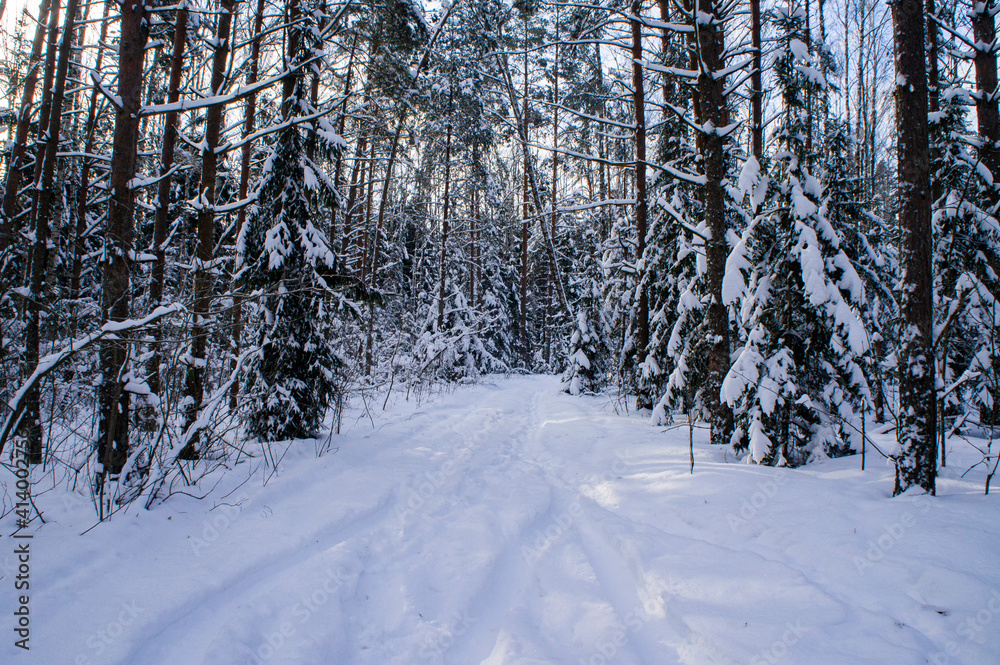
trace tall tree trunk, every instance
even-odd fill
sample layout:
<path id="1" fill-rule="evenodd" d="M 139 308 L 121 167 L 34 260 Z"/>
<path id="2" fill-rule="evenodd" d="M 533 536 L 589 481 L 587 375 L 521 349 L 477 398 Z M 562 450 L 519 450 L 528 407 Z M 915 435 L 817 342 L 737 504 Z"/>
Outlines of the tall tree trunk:
<path id="1" fill-rule="evenodd" d="M 939 64 L 938 25 L 932 18 L 935 14 L 935 0 L 925 0 L 925 5 L 927 33 L 927 45 L 928 105 L 928 112 L 936 114 L 939 110 Z M 943 194 L 943 184 L 936 178 L 931 178 L 931 198 L 932 206 Z M 937 161 L 941 149 L 932 140 L 929 147 L 931 163 Z M 942 425 L 944 415 L 942 410 Z M 944 344 L 942 348 L 948 346 Z"/>
<path id="2" fill-rule="evenodd" d="M 559 9 L 556 5 L 554 57 L 553 58 L 553 104 L 552 113 L 553 141 L 551 183 L 551 198 L 550 237 L 554 243 L 556 234 L 558 215 L 558 183 L 559 111 L 558 104 L 560 103 L 559 92 L 560 51 L 559 46 L 560 33 L 559 28 Z M 549 268 L 546 272 L 546 318 L 550 321 L 554 321 L 555 311 L 552 292 L 555 279 L 555 266 L 550 259 Z M 552 325 L 548 324 L 543 327 L 545 343 L 543 349 L 545 363 L 549 364 L 551 356 Z M 545 224 L 543 219 L 540 223 Z"/>
<path id="3" fill-rule="evenodd" d="M 975 65 L 977 89 L 976 96 L 976 106 L 979 133 L 983 142 L 979 152 L 981 161 L 990 171 L 995 183 L 1000 177 L 1000 110 L 998 106 L 997 89 L 998 76 L 997 69 L 995 14 L 997 9 L 995 0 L 986 0 L 981 2 L 977 0 L 973 5 L 971 15 L 975 45 Z M 997 198 L 992 195 L 989 200 L 992 204 Z"/>
<path id="4" fill-rule="evenodd" d="M 751 37 L 753 52 L 752 60 L 751 89 L 751 155 L 760 163 L 763 156 L 763 119 L 762 102 L 763 92 L 762 88 L 761 29 L 760 0 L 751 0 Z"/>
<path id="5" fill-rule="evenodd" d="M 366 169 L 366 150 L 368 146 L 368 139 L 366 134 L 361 134 L 358 140 L 353 161 L 351 180 L 345 212 L 344 225 L 342 236 L 342 254 L 346 272 L 350 273 L 358 269 L 355 259 L 352 255 L 352 245 L 358 245 L 354 237 L 353 223 L 359 190 L 363 192 Z M 372 145 L 372 153 L 367 156 L 369 160 L 374 157 Z"/>
<path id="6" fill-rule="evenodd" d="M 472 225 L 470 229 L 470 254 L 472 261 L 470 272 L 469 301 L 475 309 L 479 307 L 479 293 L 481 263 L 480 250 L 480 235 L 481 224 L 479 198 L 479 183 L 478 178 L 474 176 L 471 189 L 472 207 Z M 473 144 L 473 166 L 474 172 L 478 171 L 479 165 L 479 145 Z"/>
<path id="7" fill-rule="evenodd" d="M 154 250 L 155 260 L 151 271 L 150 304 L 154 307 L 162 305 L 165 286 L 166 264 L 166 246 L 170 203 L 171 179 L 168 175 L 173 166 L 177 131 L 178 111 L 171 110 L 165 114 L 161 153 L 160 180 L 158 184 L 156 207 L 154 215 Z M 187 37 L 188 9 L 182 4 L 175 15 L 172 56 L 167 95 L 167 104 L 175 104 L 179 98 L 184 53 Z M 163 333 L 162 326 L 156 326 L 154 333 L 155 340 L 147 369 L 149 387 L 152 393 L 159 395 L 161 387 L 160 362 Z"/>
<path id="8" fill-rule="evenodd" d="M 704 212 L 709 232 L 706 249 L 708 293 L 711 299 L 707 309 L 708 328 L 711 336 L 708 357 L 708 375 L 704 393 L 707 407 L 711 415 L 711 441 L 715 444 L 729 444 L 733 427 L 732 413 L 720 394 L 722 382 L 730 367 L 729 315 L 722 298 L 722 288 L 728 251 L 727 241 L 726 198 L 723 182 L 727 175 L 724 137 L 715 132 L 699 131 L 696 141 L 702 158 L 702 166 L 706 181 L 703 191 Z M 725 91 L 725 78 L 718 75 L 724 68 L 722 57 L 724 50 L 724 27 L 718 16 L 718 6 L 714 0 L 696 0 L 699 15 L 712 17 L 711 21 L 694 21 L 701 63 L 698 77 L 695 110 L 699 125 L 720 128 L 730 124 Z"/>
<path id="9" fill-rule="evenodd" d="M 644 85 L 642 63 L 643 52 L 641 15 L 642 7 L 641 0 L 633 0 L 631 5 L 632 59 L 632 77 L 634 120 L 635 190 L 635 217 L 637 241 L 635 258 L 637 270 L 635 280 L 638 293 L 635 352 L 639 375 L 637 383 L 637 408 L 651 408 L 652 403 L 648 385 L 644 378 L 649 342 L 649 307 L 646 280 L 645 257 L 647 225 L 646 176 L 646 135 Z"/>
<path id="10" fill-rule="evenodd" d="M 805 149 L 806 166 L 811 167 L 813 154 L 814 126 L 814 110 L 813 85 L 806 88 Z M 814 54 L 815 50 L 812 43 L 811 32 L 811 10 L 812 0 L 805 0 L 805 14 L 804 35 L 807 48 L 809 54 Z"/>
<path id="11" fill-rule="evenodd" d="M 82 161 L 79 190 L 77 192 L 77 225 L 74 235 L 72 269 L 70 283 L 70 299 L 74 302 L 70 337 L 75 339 L 79 316 L 76 302 L 80 295 L 83 257 L 85 245 L 87 224 L 89 180 L 93 161 L 90 157 L 85 156 Z M 100 92 L 99 86 L 95 82 L 92 86 L 85 131 L 85 144 L 84 151 L 86 155 L 91 155 L 94 149 L 96 131 L 97 103 Z M 97 72 L 102 70 L 105 50 L 104 45 L 107 40 L 108 17 L 115 0 L 105 0 L 103 10 L 97 54 L 94 67 Z"/>
<path id="12" fill-rule="evenodd" d="M 850 90 L 851 90 L 849 77 L 850 67 L 850 0 L 844 0 L 844 10 L 842 23 L 844 40 L 844 78 L 842 92 L 846 125 L 849 129 L 851 124 L 850 97 Z"/>
<path id="13" fill-rule="evenodd" d="M 45 61 L 43 70 L 42 97 L 40 101 L 36 131 L 36 143 L 40 143 L 48 125 L 51 107 L 51 100 L 56 61 L 56 55 L 58 48 L 58 39 L 59 33 L 58 26 L 61 7 L 61 0 L 55 0 L 50 10 L 47 32 L 47 43 Z M 36 157 L 35 170 L 35 179 L 37 180 L 40 165 Z"/>
<path id="14" fill-rule="evenodd" d="M 866 153 L 866 135 L 865 120 L 867 116 L 865 98 L 865 71 L 866 21 L 863 2 L 859 2 L 856 6 L 858 33 L 857 89 L 856 106 L 856 126 L 855 135 L 858 142 L 856 171 L 858 179 L 862 183 L 861 187 L 863 195 L 867 197 L 868 193 L 865 183 L 864 172 L 864 166 L 867 162 Z"/>
<path id="15" fill-rule="evenodd" d="M 371 262 L 372 242 L 372 227 L 371 222 L 373 207 L 373 194 L 375 179 L 374 175 L 376 152 L 376 144 L 372 141 L 369 154 L 370 158 L 362 174 L 362 182 L 367 190 L 363 208 L 364 212 L 364 223 L 362 229 L 358 235 L 357 243 L 359 248 L 361 267 L 361 282 L 367 284 Z"/>
<path id="16" fill-rule="evenodd" d="M 597 131 L 598 139 L 598 156 L 601 161 L 598 164 L 598 189 L 600 200 L 604 201 L 609 199 L 610 179 L 607 162 L 608 153 L 605 138 L 605 133 L 600 126 Z M 595 69 L 597 88 L 600 98 L 598 117 L 603 120 L 605 116 L 606 107 L 603 74 L 603 64 L 600 44 L 595 44 L 595 59 L 596 65 Z M 602 209 L 599 213 L 600 217 L 601 235 L 602 242 L 610 236 L 610 226 L 609 215 Z"/>
<path id="17" fill-rule="evenodd" d="M 339 113 L 337 134 L 343 137 L 346 127 L 346 108 L 352 92 L 352 82 L 356 49 L 359 33 L 355 31 L 350 52 L 344 87 L 344 96 Z M 343 161 L 343 151 L 338 151 L 335 157 L 334 181 L 337 192 L 341 191 L 343 184 L 341 176 Z M 332 223 L 330 229 L 330 247 L 336 251 L 337 241 L 337 223 Z M 346 254 L 346 247 L 341 246 L 341 253 Z M 344 216 L 346 217 L 346 210 Z"/>
<path id="18" fill-rule="evenodd" d="M 523 19 L 524 27 L 523 34 L 525 46 L 523 69 L 522 121 L 523 125 L 522 132 L 525 140 L 522 149 L 523 154 L 522 213 L 520 257 L 519 311 L 519 329 L 522 357 L 526 364 L 530 361 L 530 347 L 527 328 L 527 303 L 529 216 L 530 212 L 529 201 L 529 180 L 530 154 L 527 142 L 529 132 L 528 121 L 528 55 L 527 42 L 528 38 L 527 17 Z"/>
<path id="19" fill-rule="evenodd" d="M 129 318 L 131 306 L 130 282 L 132 258 L 134 251 L 134 194 L 131 182 L 136 174 L 136 161 L 139 139 L 138 130 L 144 67 L 144 53 L 150 31 L 146 5 L 122 5 L 120 24 L 118 94 L 121 104 L 116 110 L 111 165 L 110 187 L 102 296 L 102 315 L 107 322 L 121 322 Z M 120 474 L 129 454 L 129 431 L 130 395 L 124 388 L 123 378 L 127 370 L 129 343 L 125 338 L 106 339 L 101 345 L 100 358 L 102 381 L 99 390 L 100 413 L 98 443 L 98 457 L 102 474 Z"/>
<path id="20" fill-rule="evenodd" d="M 439 332 L 443 329 L 444 323 L 447 271 L 447 244 L 449 232 L 451 161 L 452 125 L 449 119 L 446 129 L 445 170 L 442 218 L 442 232 L 441 249 L 439 270 L 440 274 L 437 327 Z M 451 113 L 451 103 L 449 103 L 449 116 Z"/>
<path id="21" fill-rule="evenodd" d="M 300 9 L 300 0 L 288 0 L 285 5 L 286 17 L 284 63 L 285 76 L 282 82 L 281 111 L 281 117 L 288 120 L 293 114 L 291 106 L 296 100 L 292 98 L 296 83 L 301 74 L 290 74 L 293 64 L 293 59 L 300 49 L 300 34 L 298 30 L 290 29 L 298 20 Z"/>
<path id="22" fill-rule="evenodd" d="M 26 335 L 26 354 L 27 374 L 32 374 L 37 367 L 40 355 L 40 321 L 45 295 L 46 268 L 48 264 L 49 220 L 53 195 L 53 184 L 62 117 L 62 107 L 71 46 L 73 42 L 73 27 L 77 12 L 78 0 L 69 0 L 58 56 L 58 69 L 55 76 L 55 84 L 51 94 L 51 110 L 48 127 L 42 132 L 39 145 L 45 149 L 36 156 L 38 176 L 34 182 L 35 202 L 33 206 L 34 236 L 30 272 L 30 294 Z M 28 425 L 27 461 L 32 464 L 42 463 L 42 433 L 39 390 L 36 384 L 29 392 L 26 399 L 26 417 Z"/>
<path id="23" fill-rule="evenodd" d="M 240 389 L 239 373 L 236 372 L 242 347 L 243 313 L 243 299 L 239 284 L 238 272 L 243 266 L 240 256 L 236 268 L 237 275 L 234 279 L 233 298 L 232 355 L 229 368 L 234 378 L 230 391 L 230 409 L 235 410 L 238 406 L 238 397 Z M 248 194 L 251 158 L 253 150 L 252 142 L 245 140 L 254 132 L 257 98 L 255 91 L 249 95 L 246 101 L 242 134 L 244 143 L 241 149 L 241 163 L 239 193 L 240 201 L 246 200 Z M 248 87 L 256 83 L 259 75 L 259 61 L 265 0 L 257 0 L 251 43 L 250 64 L 246 80 Z M 246 221 L 246 206 L 241 206 L 237 214 L 236 238 L 239 245 Z"/>
<path id="24" fill-rule="evenodd" d="M 832 73 L 827 71 L 824 63 L 828 53 L 827 37 L 825 15 L 825 0 L 817 0 L 819 26 L 819 45 L 816 49 L 816 64 L 825 77 Z M 829 124 L 830 100 L 830 89 L 828 85 L 819 91 L 820 119 L 819 127 L 817 131 L 821 150 L 825 150 L 826 142 L 826 136 Z"/>
<path id="25" fill-rule="evenodd" d="M 351 183 L 345 217 L 342 241 L 345 270 L 348 274 L 361 273 L 364 267 L 361 235 L 356 231 L 354 221 L 360 214 L 359 207 L 364 205 L 357 200 L 359 191 L 364 196 L 368 165 L 365 161 L 366 157 L 367 142 L 366 137 L 362 136 L 358 143 L 351 178 Z M 372 145 L 367 159 L 374 158 L 374 145 Z M 363 273 L 360 281 L 364 283 Z"/>
<path id="26" fill-rule="evenodd" d="M 5 182 L 3 203 L 0 212 L 0 253 L 7 249 L 11 242 L 14 231 L 14 218 L 16 211 L 16 200 L 19 189 L 28 134 L 31 122 L 35 90 L 37 86 L 42 45 L 45 40 L 46 30 L 46 21 L 49 15 L 51 0 L 41 0 L 38 18 L 26 75 L 24 80 L 21 104 Z"/>
<path id="27" fill-rule="evenodd" d="M 897 434 L 901 449 L 896 460 L 894 496 L 917 484 L 930 494 L 935 492 L 936 464 L 936 416 L 935 363 L 933 357 L 933 313 L 932 246 L 927 113 L 928 101 L 924 51 L 924 27 L 923 2 L 919 0 L 897 0 L 892 6 L 896 60 L 896 98 L 898 175 L 899 181 L 899 220 L 902 237 L 901 329 L 899 383 L 900 402 Z"/>
<path id="28" fill-rule="evenodd" d="M 216 189 L 219 144 L 225 103 L 217 103 L 208 108 L 206 115 L 205 147 L 202 153 L 202 170 L 197 228 L 197 240 L 194 285 L 194 303 L 191 333 L 192 341 L 185 382 L 186 420 L 188 428 L 194 423 L 202 406 L 205 374 L 207 367 L 207 338 L 211 326 L 212 264 L 214 249 Z M 221 95 L 225 82 L 226 71 L 230 50 L 230 36 L 232 17 L 236 7 L 236 0 L 220 0 L 221 12 L 216 33 L 211 82 L 210 95 Z M 180 459 L 198 459 L 196 434 L 179 453 Z"/>

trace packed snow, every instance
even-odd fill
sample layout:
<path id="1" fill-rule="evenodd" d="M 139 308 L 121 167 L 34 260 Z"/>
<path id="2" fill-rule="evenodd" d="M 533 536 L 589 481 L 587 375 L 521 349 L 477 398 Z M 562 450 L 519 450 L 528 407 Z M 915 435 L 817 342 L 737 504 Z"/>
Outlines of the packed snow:
<path id="1" fill-rule="evenodd" d="M 86 498 L 59 488 L 35 498 L 48 523 L 31 528 L 31 651 L 16 649 L 11 628 L 17 566 L 10 537 L 0 553 L 0 610 L 5 626 L 0 662 L 85 665 L 404 664 L 704 664 L 913 665 L 951 663 L 992 665 L 1000 661 L 1000 530 L 997 496 L 983 496 L 984 467 L 962 474 L 981 457 L 968 443 L 954 442 L 935 497 L 911 493 L 892 499 L 892 469 L 870 449 L 865 472 L 857 455 L 789 470 L 739 463 L 727 448 L 710 446 L 703 428 L 657 427 L 610 396 L 571 397 L 553 377 L 498 378 L 417 401 L 395 392 L 383 412 L 381 399 L 356 405 L 337 436 L 270 446 L 270 454 L 281 460 L 276 473 L 257 456 L 225 474 L 202 501 L 179 493 L 147 512 L 136 505 L 98 525 Z M 13 515 L 0 524 L 5 537 L 14 532 Z M 694 469 L 689 468 L 689 434 L 693 435 Z"/>

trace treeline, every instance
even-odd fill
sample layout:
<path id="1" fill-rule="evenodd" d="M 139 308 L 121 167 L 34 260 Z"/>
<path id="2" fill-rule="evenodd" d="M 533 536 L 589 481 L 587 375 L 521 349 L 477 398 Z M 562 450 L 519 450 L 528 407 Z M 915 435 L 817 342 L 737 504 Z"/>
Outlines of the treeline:
<path id="1" fill-rule="evenodd" d="M 998 94 L 993 3 L 969 5 L 901 0 L 889 10 L 872 0 L 761 2 L 679 0 L 585 3 L 492 0 L 424 6 L 415 1 L 229 0 L 148 4 L 44 0 L 19 17 L 2 69 L 8 100 L 0 227 L 3 423 L 0 450 L 14 436 L 38 470 L 91 487 L 102 515 L 139 496 L 149 505 L 220 465 L 269 451 L 246 443 L 313 437 L 337 425 L 346 400 L 392 390 L 413 391 L 508 371 L 562 372 L 569 393 L 622 390 L 661 424 L 682 414 L 711 426 L 711 438 L 758 463 L 793 465 L 867 449 L 866 416 L 896 430 L 897 493 L 916 485 L 930 492 L 950 434 L 996 425 L 998 242 Z"/>

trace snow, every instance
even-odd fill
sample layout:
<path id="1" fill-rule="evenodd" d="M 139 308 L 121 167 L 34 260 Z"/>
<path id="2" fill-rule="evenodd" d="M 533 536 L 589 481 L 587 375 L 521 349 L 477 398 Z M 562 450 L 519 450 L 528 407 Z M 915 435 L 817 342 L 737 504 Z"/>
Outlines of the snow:
<path id="1" fill-rule="evenodd" d="M 792 38 L 789 42 L 789 49 L 798 60 L 804 63 L 812 63 L 812 56 L 809 52 L 808 46 L 800 40 Z"/>
<path id="2" fill-rule="evenodd" d="M 952 445 L 936 498 L 911 493 L 891 500 L 892 472 L 871 455 L 863 473 L 858 456 L 829 460 L 794 470 L 735 463 L 728 447 L 709 446 L 705 429 L 694 429 L 695 472 L 688 473 L 688 428 L 653 428 L 642 415 L 626 414 L 608 397 L 570 397 L 553 377 L 517 377 L 454 390 L 427 403 L 392 401 L 388 410 L 354 411 L 323 457 L 312 440 L 271 447 L 284 460 L 274 476 L 248 462 L 229 471 L 205 500 L 178 495 L 146 512 L 136 505 L 96 528 L 88 497 L 60 489 L 36 497 L 48 523 L 32 532 L 31 651 L 22 654 L 9 637 L 0 646 L 1 662 L 150 665 L 490 663 L 495 664 L 807 663 L 815 665 L 953 663 L 984 665 L 1000 662 L 1000 590 L 998 498 L 982 496 L 983 468 L 959 476 L 977 460 L 969 446 Z M 15 600 L 13 546 L 0 551 L 0 612 L 9 627 Z M 0 525 L 7 535 L 13 531 L 11 514 Z"/>

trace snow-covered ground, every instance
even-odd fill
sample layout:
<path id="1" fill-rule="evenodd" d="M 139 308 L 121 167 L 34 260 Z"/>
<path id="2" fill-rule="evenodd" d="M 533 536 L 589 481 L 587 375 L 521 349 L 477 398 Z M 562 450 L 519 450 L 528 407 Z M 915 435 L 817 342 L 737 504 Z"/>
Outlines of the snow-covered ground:
<path id="1" fill-rule="evenodd" d="M 982 496 L 983 467 L 958 478 L 976 459 L 970 446 L 955 444 L 935 498 L 913 494 L 891 500 L 891 469 L 875 454 L 862 473 L 859 456 L 788 470 L 733 463 L 732 454 L 707 445 L 705 431 L 694 430 L 696 469 L 689 475 L 687 427 L 665 431 L 634 415 L 619 414 L 607 398 L 574 398 L 559 392 L 556 378 L 526 376 L 460 389 L 420 405 L 406 401 L 345 422 L 345 433 L 332 439 L 337 451 L 317 459 L 313 442 L 295 442 L 270 480 L 240 464 L 205 501 L 177 495 L 149 512 L 136 507 L 80 535 L 95 523 L 90 505 L 54 491 L 37 499 L 49 522 L 35 532 L 31 547 L 31 651 L 15 648 L 12 522 L 0 524 L 0 662 L 53 665 L 418 664 L 691 664 L 914 665 L 950 663 L 1000 664 L 1000 499 Z"/>

